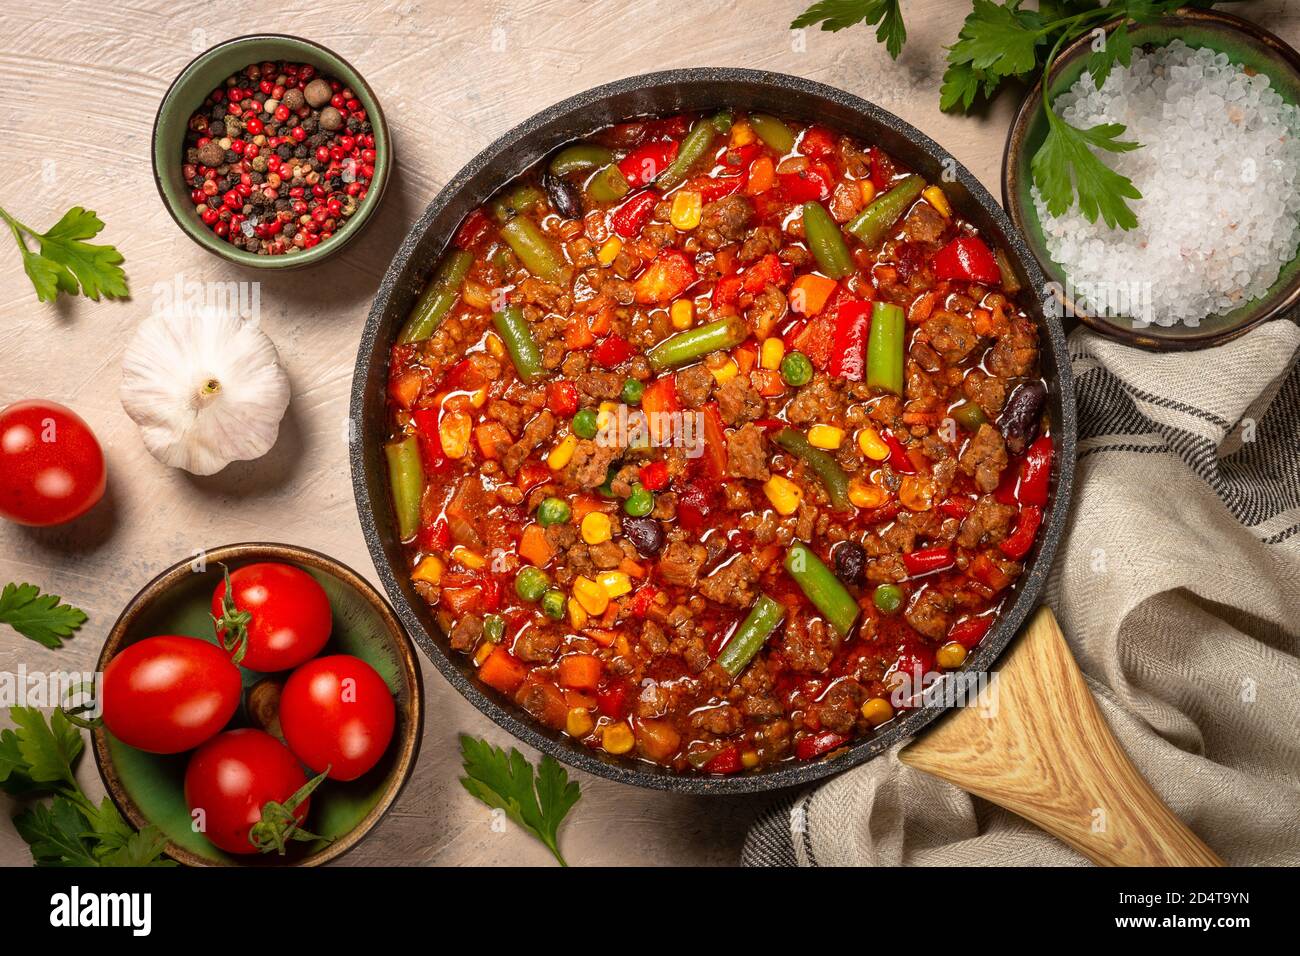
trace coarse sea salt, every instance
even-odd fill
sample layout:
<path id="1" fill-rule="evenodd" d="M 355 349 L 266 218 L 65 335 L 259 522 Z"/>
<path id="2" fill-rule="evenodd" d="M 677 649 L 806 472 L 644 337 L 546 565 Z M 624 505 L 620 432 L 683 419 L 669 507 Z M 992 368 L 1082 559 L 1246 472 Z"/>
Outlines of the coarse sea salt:
<path id="1" fill-rule="evenodd" d="M 1061 118 L 1082 129 L 1101 123 L 1121 123 L 1128 129 L 1120 138 L 1144 145 L 1127 153 L 1097 152 L 1102 161 L 1131 180 L 1144 197 L 1132 203 L 1140 224 L 1132 230 L 1109 229 L 1101 219 L 1090 224 L 1074 205 L 1060 217 L 1050 216 L 1036 187 L 1032 193 L 1050 255 L 1070 279 L 1072 297 L 1091 313 L 1167 325 L 1197 325 L 1204 317 L 1230 311 L 1265 293 L 1300 247 L 1300 109 L 1284 102 L 1263 74 L 1251 76 L 1221 53 L 1175 41 L 1151 52 L 1135 49 L 1129 68 L 1116 67 L 1099 91 L 1087 72 L 1052 104 Z"/>

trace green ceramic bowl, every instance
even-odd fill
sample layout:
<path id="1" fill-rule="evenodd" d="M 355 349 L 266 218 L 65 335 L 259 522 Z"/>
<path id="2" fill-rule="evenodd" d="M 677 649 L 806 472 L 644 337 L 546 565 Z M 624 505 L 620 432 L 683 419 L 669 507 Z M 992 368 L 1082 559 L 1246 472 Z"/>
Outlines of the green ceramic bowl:
<path id="1" fill-rule="evenodd" d="M 160 755 L 146 753 L 126 745 L 101 726 L 93 732 L 93 749 L 97 765 L 110 797 L 135 828 L 155 823 L 169 839 L 167 854 L 185 865 L 313 866 L 334 859 L 358 843 L 391 806 L 414 767 L 422 731 L 422 684 L 414 648 L 386 599 L 350 568 L 318 552 L 282 544 L 250 543 L 219 547 L 204 553 L 201 566 L 193 558 L 174 565 L 152 580 L 130 601 L 112 628 L 96 664 L 99 673 L 124 646 L 151 636 L 175 633 L 214 641 L 210 607 L 212 592 L 222 578 L 220 563 L 233 569 L 262 560 L 290 563 L 312 575 L 326 591 L 333 611 L 332 636 L 322 654 L 345 653 L 360 657 L 375 668 L 395 694 L 397 719 L 392 742 L 378 765 L 353 782 L 326 781 L 313 793 L 306 828 L 330 841 L 295 842 L 283 858 L 273 854 L 233 855 L 221 851 L 193 830 L 183 791 L 183 778 L 190 754 Z M 248 695 L 230 726 L 266 725 L 255 717 Z M 263 675 L 244 670 L 245 689 L 269 686 Z"/>
<path id="2" fill-rule="evenodd" d="M 312 41 L 288 35 L 264 34 L 234 38 L 211 48 L 190 62 L 166 91 L 156 116 L 152 136 L 152 161 L 155 182 L 166 208 L 183 231 L 206 250 L 233 262 L 259 269 L 290 269 L 316 263 L 336 253 L 354 239 L 379 206 L 390 175 L 392 159 L 392 141 L 379 102 L 362 76 L 343 57 Z M 377 157 L 374 180 L 358 210 L 341 230 L 309 250 L 277 256 L 259 255 L 236 249 L 202 223 L 189 196 L 190 189 L 183 180 L 183 149 L 189 118 L 213 89 L 250 64 L 269 60 L 311 63 L 322 73 L 337 78 L 356 93 L 372 125 Z"/>
<path id="3" fill-rule="evenodd" d="M 1134 44 L 1155 48 L 1179 38 L 1192 47 L 1207 47 L 1227 54 L 1232 62 L 1268 76 L 1274 89 L 1290 104 L 1300 103 L 1300 54 L 1280 39 L 1247 20 L 1221 12 L 1186 8 L 1151 23 L 1128 25 Z M 1300 301 L 1300 256 L 1283 268 L 1277 280 L 1264 296 L 1249 302 L 1231 312 L 1204 318 L 1197 327 L 1181 324 L 1166 326 L 1134 324 L 1131 320 L 1090 315 L 1056 289 L 1052 290 L 1068 315 L 1072 315 L 1102 333 L 1135 346 L 1156 350 L 1183 350 L 1219 345 L 1282 313 Z M 1002 168 L 1003 203 L 1014 224 L 1022 231 L 1049 281 L 1066 286 L 1065 272 L 1050 257 L 1032 198 L 1030 160 L 1046 137 L 1047 120 L 1042 109 L 1042 83 L 1024 99 L 1009 131 Z M 1093 37 L 1082 37 L 1060 55 L 1049 80 L 1052 96 L 1067 90 L 1083 72 Z"/>

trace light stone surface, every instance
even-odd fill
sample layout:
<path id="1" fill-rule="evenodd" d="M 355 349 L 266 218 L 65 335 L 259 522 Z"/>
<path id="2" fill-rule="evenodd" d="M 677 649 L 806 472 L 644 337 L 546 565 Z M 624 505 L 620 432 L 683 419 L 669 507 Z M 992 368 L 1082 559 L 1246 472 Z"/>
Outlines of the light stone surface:
<path id="1" fill-rule="evenodd" d="M 0 242 L 0 405 L 37 396 L 69 404 L 93 426 L 110 461 L 108 499 L 88 516 L 66 527 L 35 531 L 0 523 L 0 581 L 29 580 L 85 609 L 91 620 L 64 648 L 51 652 L 0 628 L 0 671 L 89 669 L 123 604 L 154 574 L 197 549 L 243 540 L 285 541 L 328 552 L 377 582 L 357 521 L 346 460 L 345 420 L 357 338 L 375 288 L 401 238 L 426 204 L 471 156 L 517 122 L 570 94 L 628 75 L 685 66 L 741 66 L 787 72 L 841 87 L 896 113 L 945 145 L 996 194 L 1003 143 L 1015 97 L 1009 94 L 978 118 L 944 116 L 937 107 L 944 44 L 951 43 L 970 4 L 956 0 L 906 0 L 909 47 L 892 64 L 866 28 L 794 36 L 787 28 L 806 0 L 618 3 L 613 0 L 539 0 L 533 3 L 341 0 L 331 4 L 227 2 L 101 4 L 78 0 L 6 1 L 0 40 L 0 206 L 41 230 L 76 203 L 96 210 L 108 226 L 100 238 L 122 250 L 134 298 L 118 303 L 78 300 L 39 305 L 7 237 Z M 162 207 L 151 178 L 148 143 L 157 103 L 174 76 L 200 50 L 230 37 L 259 31 L 307 34 L 351 60 L 378 92 L 394 135 L 397 167 L 382 208 L 356 245 L 319 267 L 284 275 L 250 273 L 211 256 L 183 236 Z M 194 478 L 152 460 L 117 400 L 122 351 L 129 334 L 178 275 L 187 281 L 260 280 L 261 324 L 274 340 L 292 378 L 293 398 L 276 447 L 260 461 L 232 465 L 214 477 Z M 420 761 L 398 804 L 344 864 L 547 864 L 548 852 L 510 824 L 493 829 L 490 812 L 458 785 L 457 733 L 469 731 L 505 745 L 508 736 L 467 704 L 426 661 L 427 718 Z M 585 795 L 562 831 L 562 846 L 573 864 L 734 864 L 746 829 L 766 798 L 691 798 L 635 789 L 578 774 Z M 1232 8 L 1300 45 L 1300 4 L 1255 0 Z M 15 803 L 0 796 L 0 865 L 26 865 L 31 856 L 8 822 Z M 79 775 L 92 797 L 103 793 L 92 760 L 85 759 Z"/>

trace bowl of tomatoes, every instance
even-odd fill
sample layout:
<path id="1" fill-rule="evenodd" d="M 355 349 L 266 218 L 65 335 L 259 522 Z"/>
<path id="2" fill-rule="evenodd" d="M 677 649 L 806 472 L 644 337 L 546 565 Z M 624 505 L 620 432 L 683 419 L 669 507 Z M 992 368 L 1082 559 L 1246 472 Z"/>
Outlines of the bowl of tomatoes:
<path id="1" fill-rule="evenodd" d="M 128 604 L 112 628 L 98 660 L 100 715 L 92 734 L 95 759 L 109 795 L 134 827 L 157 826 L 168 840 L 167 854 L 185 865 L 320 865 L 353 848 L 392 805 L 415 765 L 422 728 L 422 684 L 413 646 L 386 599 L 352 569 L 319 552 L 284 544 L 250 543 L 221 546 L 171 566 L 147 584 Z"/>

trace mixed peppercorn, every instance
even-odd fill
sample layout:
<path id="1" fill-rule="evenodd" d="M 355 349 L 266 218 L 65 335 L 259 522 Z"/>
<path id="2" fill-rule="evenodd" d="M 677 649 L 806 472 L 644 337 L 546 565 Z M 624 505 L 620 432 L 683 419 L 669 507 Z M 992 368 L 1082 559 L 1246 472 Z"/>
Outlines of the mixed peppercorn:
<path id="1" fill-rule="evenodd" d="M 375 140 L 367 113 L 354 91 L 335 78 L 322 75 L 310 64 L 264 62 L 250 65 L 213 90 L 189 120 L 182 171 L 197 215 L 206 226 L 237 249 L 262 255 L 290 254 L 313 247 L 343 229 L 365 199 L 374 177 L 377 160 Z"/>

